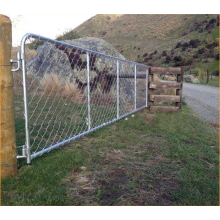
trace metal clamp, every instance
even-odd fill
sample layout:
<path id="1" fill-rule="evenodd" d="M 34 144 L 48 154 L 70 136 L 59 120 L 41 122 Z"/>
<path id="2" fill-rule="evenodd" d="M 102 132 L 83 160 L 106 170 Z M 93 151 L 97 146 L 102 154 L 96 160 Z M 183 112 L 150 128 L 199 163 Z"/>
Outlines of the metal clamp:
<path id="1" fill-rule="evenodd" d="M 17 159 L 26 158 L 27 156 L 27 149 L 25 145 L 22 146 L 18 148 L 22 148 L 22 155 L 17 155 Z"/>
<path id="2" fill-rule="evenodd" d="M 12 69 L 12 72 L 16 72 L 16 71 L 20 70 L 21 64 L 21 57 L 19 51 L 17 54 L 17 60 L 15 60 L 11 59 L 10 62 L 13 63 L 17 63 L 17 68 L 16 69 Z"/>

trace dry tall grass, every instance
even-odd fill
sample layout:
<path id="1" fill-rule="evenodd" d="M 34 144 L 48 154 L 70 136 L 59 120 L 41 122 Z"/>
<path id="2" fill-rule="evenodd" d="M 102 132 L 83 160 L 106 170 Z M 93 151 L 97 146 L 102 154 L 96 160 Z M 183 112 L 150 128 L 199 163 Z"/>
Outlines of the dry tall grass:
<path id="1" fill-rule="evenodd" d="M 49 75 L 45 75 L 43 79 L 41 81 L 41 90 L 43 90 L 45 95 L 46 96 L 55 97 L 59 99 L 59 98 L 63 98 L 64 100 L 71 101 L 76 101 L 80 97 L 80 93 L 78 89 L 76 84 L 70 81 L 70 79 L 68 78 L 59 77 L 58 75 L 54 74 L 47 74 Z"/>

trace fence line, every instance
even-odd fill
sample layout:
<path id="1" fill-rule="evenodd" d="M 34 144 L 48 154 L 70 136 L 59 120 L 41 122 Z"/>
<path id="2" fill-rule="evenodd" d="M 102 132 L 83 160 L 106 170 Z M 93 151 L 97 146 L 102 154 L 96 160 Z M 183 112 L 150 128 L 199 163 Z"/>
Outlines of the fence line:
<path id="1" fill-rule="evenodd" d="M 148 83 L 148 66 L 108 55 L 64 42 L 54 40 L 34 34 L 27 34 L 22 38 L 21 50 L 22 73 L 17 71 L 14 75 L 15 93 L 15 101 L 17 108 L 16 117 L 16 121 L 21 132 L 25 130 L 25 137 L 21 138 L 20 142 L 23 146 L 23 150 L 18 152 L 20 158 L 26 157 L 27 163 L 31 163 L 31 160 L 41 155 L 106 125 L 114 122 L 135 112 L 147 107 L 148 92 L 147 87 Z M 24 108 L 24 114 L 20 111 Z"/>

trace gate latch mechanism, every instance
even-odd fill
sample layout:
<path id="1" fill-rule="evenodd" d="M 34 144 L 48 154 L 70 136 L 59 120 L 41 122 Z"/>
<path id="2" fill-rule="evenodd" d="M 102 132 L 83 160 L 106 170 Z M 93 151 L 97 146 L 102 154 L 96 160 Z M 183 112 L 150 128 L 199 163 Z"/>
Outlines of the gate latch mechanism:
<path id="1" fill-rule="evenodd" d="M 17 54 L 17 60 L 15 60 L 11 59 L 10 62 L 13 63 L 17 63 L 17 68 L 16 69 L 12 69 L 12 72 L 15 72 L 19 70 L 21 66 L 21 57 L 19 51 Z"/>

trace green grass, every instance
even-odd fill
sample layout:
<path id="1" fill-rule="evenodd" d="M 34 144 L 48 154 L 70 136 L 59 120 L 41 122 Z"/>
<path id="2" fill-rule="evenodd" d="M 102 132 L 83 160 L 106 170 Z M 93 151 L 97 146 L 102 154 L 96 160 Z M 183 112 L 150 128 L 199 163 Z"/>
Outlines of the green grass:
<path id="1" fill-rule="evenodd" d="M 136 113 L 134 117 L 129 116 L 127 120 L 122 120 L 101 129 L 73 142 L 67 146 L 35 159 L 30 166 L 22 166 L 17 176 L 12 178 L 6 178 L 2 180 L 2 205 L 218 205 L 219 201 L 219 140 L 218 132 L 203 121 L 194 116 L 188 107 L 184 106 L 182 111 L 174 113 L 158 113 L 152 121 L 146 120 L 147 110 Z M 80 166 L 85 166 L 86 170 L 82 171 Z"/>
<path id="2" fill-rule="evenodd" d="M 211 76 L 208 84 L 206 84 L 207 80 L 205 76 L 203 80 L 202 78 L 199 79 L 201 84 L 202 84 L 215 87 L 219 87 L 219 77 L 213 77 L 213 79 L 211 79 Z"/>

